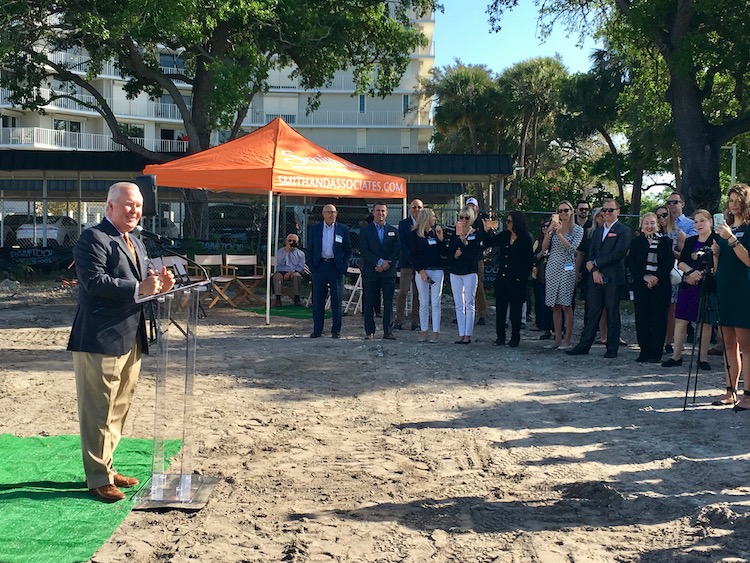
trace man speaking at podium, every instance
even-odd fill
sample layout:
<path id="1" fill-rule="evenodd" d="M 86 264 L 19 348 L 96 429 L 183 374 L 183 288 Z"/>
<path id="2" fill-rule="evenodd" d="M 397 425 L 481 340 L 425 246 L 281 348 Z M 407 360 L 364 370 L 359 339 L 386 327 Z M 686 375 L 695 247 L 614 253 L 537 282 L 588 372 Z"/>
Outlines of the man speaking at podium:
<path id="1" fill-rule="evenodd" d="M 143 306 L 136 301 L 136 297 L 152 295 L 169 290 L 175 285 L 173 275 L 164 266 L 161 272 L 150 271 L 147 266 L 147 253 L 141 241 L 129 235 L 142 217 L 143 198 L 137 185 L 126 181 L 111 185 L 108 193 L 105 219 L 97 225 L 84 231 L 74 249 L 74 256 L 79 289 L 78 304 L 68 345 L 73 354 L 83 461 L 87 485 L 93 495 L 109 503 L 126 498 L 119 487 L 131 487 L 138 483 L 137 479 L 119 474 L 113 466 L 113 454 L 120 440 L 141 367 L 141 354 L 149 352 Z"/>

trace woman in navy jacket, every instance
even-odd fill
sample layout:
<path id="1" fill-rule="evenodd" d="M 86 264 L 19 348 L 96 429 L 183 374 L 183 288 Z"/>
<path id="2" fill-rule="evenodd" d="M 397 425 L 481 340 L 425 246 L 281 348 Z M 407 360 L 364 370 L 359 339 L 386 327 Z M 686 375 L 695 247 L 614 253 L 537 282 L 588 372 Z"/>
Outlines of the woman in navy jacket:
<path id="1" fill-rule="evenodd" d="M 432 335 L 428 341 L 435 344 L 439 338 L 441 315 L 440 307 L 447 251 L 442 228 L 436 225 L 436 216 L 432 210 L 425 208 L 420 212 L 410 240 L 410 252 L 414 268 L 419 298 L 419 313 L 421 334 L 419 338 L 419 342 L 427 342 L 431 309 L 432 312 Z"/>
<path id="2" fill-rule="evenodd" d="M 459 211 L 458 222 L 456 226 L 456 235 L 452 237 L 449 244 L 448 255 L 451 271 L 450 276 L 451 288 L 454 300 L 459 337 L 455 344 L 469 344 L 472 336 L 475 316 L 475 303 L 478 281 L 478 261 L 482 252 L 482 239 L 483 231 L 477 231 L 473 226 L 476 217 L 472 206 L 466 206 Z"/>

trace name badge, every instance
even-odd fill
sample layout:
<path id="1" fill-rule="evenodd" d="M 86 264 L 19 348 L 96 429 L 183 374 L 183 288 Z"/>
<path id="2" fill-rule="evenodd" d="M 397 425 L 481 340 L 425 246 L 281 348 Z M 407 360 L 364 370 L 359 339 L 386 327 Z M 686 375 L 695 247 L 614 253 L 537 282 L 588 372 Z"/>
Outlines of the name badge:
<path id="1" fill-rule="evenodd" d="M 393 231 L 388 231 L 387 234 L 387 236 L 392 237 L 394 237 L 396 233 Z"/>
<path id="2" fill-rule="evenodd" d="M 476 236 L 475 234 L 471 234 L 467 236 L 467 241 L 471 241 L 475 240 Z"/>
<path id="3" fill-rule="evenodd" d="M 744 233 L 744 231 L 738 231 L 734 233 L 735 237 L 739 238 L 743 237 Z"/>
<path id="4" fill-rule="evenodd" d="M 437 244 L 437 240 L 434 238 L 427 238 L 428 245 L 432 246 Z"/>
<path id="5" fill-rule="evenodd" d="M 610 233 L 612 232 L 608 233 L 607 237 L 615 237 L 618 235 L 615 233 Z"/>
<path id="6" fill-rule="evenodd" d="M 575 267 L 573 263 L 566 263 L 562 266 L 564 267 L 564 271 L 569 272 L 570 272 L 574 271 Z"/>
<path id="7" fill-rule="evenodd" d="M 335 235 L 334 239 L 335 241 L 335 243 L 343 243 L 343 237 L 340 235 Z"/>

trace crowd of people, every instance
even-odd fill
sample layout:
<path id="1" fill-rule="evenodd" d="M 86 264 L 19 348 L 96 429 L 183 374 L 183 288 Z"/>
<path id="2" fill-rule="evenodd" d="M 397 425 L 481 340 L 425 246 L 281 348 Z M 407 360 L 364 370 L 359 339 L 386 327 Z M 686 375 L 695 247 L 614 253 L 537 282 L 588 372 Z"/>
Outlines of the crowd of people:
<path id="1" fill-rule="evenodd" d="M 454 233 L 440 227 L 434 212 L 417 199 L 410 203 L 410 215 L 395 227 L 387 224 L 387 206 L 380 201 L 373 206 L 374 220 L 359 234 L 363 285 L 365 338 L 375 339 L 375 317 L 381 302 L 383 339 L 396 340 L 395 332 L 409 326 L 405 313 L 408 290 L 412 288 L 411 330 L 419 330 L 419 342 L 439 343 L 441 335 L 441 296 L 448 280 L 455 305 L 456 344 L 471 344 L 475 324 L 479 324 L 485 253 L 491 254 L 496 274 L 494 285 L 496 308 L 496 346 L 519 347 L 529 293 L 534 295 L 537 327 L 548 351 L 557 350 L 572 356 L 587 354 L 597 339 L 606 346 L 604 358 L 615 358 L 622 343 L 620 308 L 623 298 L 632 298 L 639 352 L 636 362 L 657 363 L 666 368 L 681 366 L 689 329 L 694 330 L 695 368 L 709 372 L 708 351 L 713 337 L 721 344 L 725 359 L 726 393 L 712 404 L 733 406 L 737 410 L 750 410 L 750 384 L 746 383 L 743 397 L 737 395 L 743 350 L 750 350 L 750 237 L 743 237 L 750 220 L 750 187 L 740 183 L 731 188 L 726 212 L 713 215 L 702 208 L 685 217 L 683 198 L 677 193 L 670 194 L 665 204 L 642 215 L 636 230 L 619 221 L 620 204 L 612 197 L 593 210 L 587 201 L 560 201 L 550 217 L 541 222 L 537 238 L 529 229 L 526 216 L 520 211 L 509 212 L 503 229 L 498 229 L 481 213 L 475 197 L 459 210 Z M 335 222 L 336 209 L 331 204 L 324 209 L 324 223 L 312 232 L 309 257 L 313 280 L 313 338 L 322 335 L 323 305 L 330 291 L 333 304 L 340 303 L 341 286 L 352 251 L 348 228 Z M 577 294 L 586 308 L 579 342 L 573 343 Z M 334 304 L 332 337 L 340 337 L 341 309 Z M 401 271 L 395 318 L 391 320 L 398 267 Z"/>

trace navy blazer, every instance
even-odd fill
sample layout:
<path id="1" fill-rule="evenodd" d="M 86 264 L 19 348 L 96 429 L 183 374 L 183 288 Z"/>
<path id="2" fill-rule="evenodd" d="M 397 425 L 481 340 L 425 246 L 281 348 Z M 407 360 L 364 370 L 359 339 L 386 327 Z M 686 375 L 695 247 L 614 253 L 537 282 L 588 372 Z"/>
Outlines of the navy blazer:
<path id="1" fill-rule="evenodd" d="M 415 224 L 411 216 L 406 217 L 408 218 L 403 219 L 398 223 L 398 227 L 400 246 L 399 268 L 413 268 L 413 263 L 411 257 L 409 245 L 412 230 Z"/>
<path id="2" fill-rule="evenodd" d="M 596 262 L 596 267 L 604 277 L 608 278 L 608 282 L 618 285 L 626 285 L 625 259 L 631 244 L 631 230 L 618 219 L 611 228 L 604 240 L 602 240 L 603 226 L 598 227 L 592 234 L 589 251 L 588 260 Z"/>
<path id="3" fill-rule="evenodd" d="M 122 236 L 114 225 L 106 219 L 99 224 L 83 231 L 73 251 L 78 283 L 78 303 L 68 344 L 67 350 L 117 356 L 124 354 L 131 350 L 137 338 L 141 339 L 143 353 L 148 353 L 148 343 L 143 305 L 135 301 L 137 284 L 148 276 L 148 259 L 145 247 L 137 237 L 130 236 L 138 259 L 134 260 Z"/>
<path id="4" fill-rule="evenodd" d="M 334 225 L 334 242 L 333 246 L 334 254 L 334 263 L 339 273 L 346 274 L 349 262 L 352 255 L 352 251 L 349 228 L 345 225 L 336 222 Z M 310 235 L 308 243 L 308 263 L 313 274 L 319 267 L 322 262 L 322 248 L 323 222 L 310 226 Z"/>
<path id="5" fill-rule="evenodd" d="M 381 244 L 375 223 L 370 223 L 359 232 L 359 245 L 361 257 L 360 262 L 360 269 L 364 277 L 395 277 L 397 273 L 397 264 L 400 254 L 400 243 L 398 230 L 391 225 L 385 224 L 384 240 Z M 380 259 L 388 260 L 391 264 L 389 268 L 382 272 L 377 272 L 375 268 Z"/>

